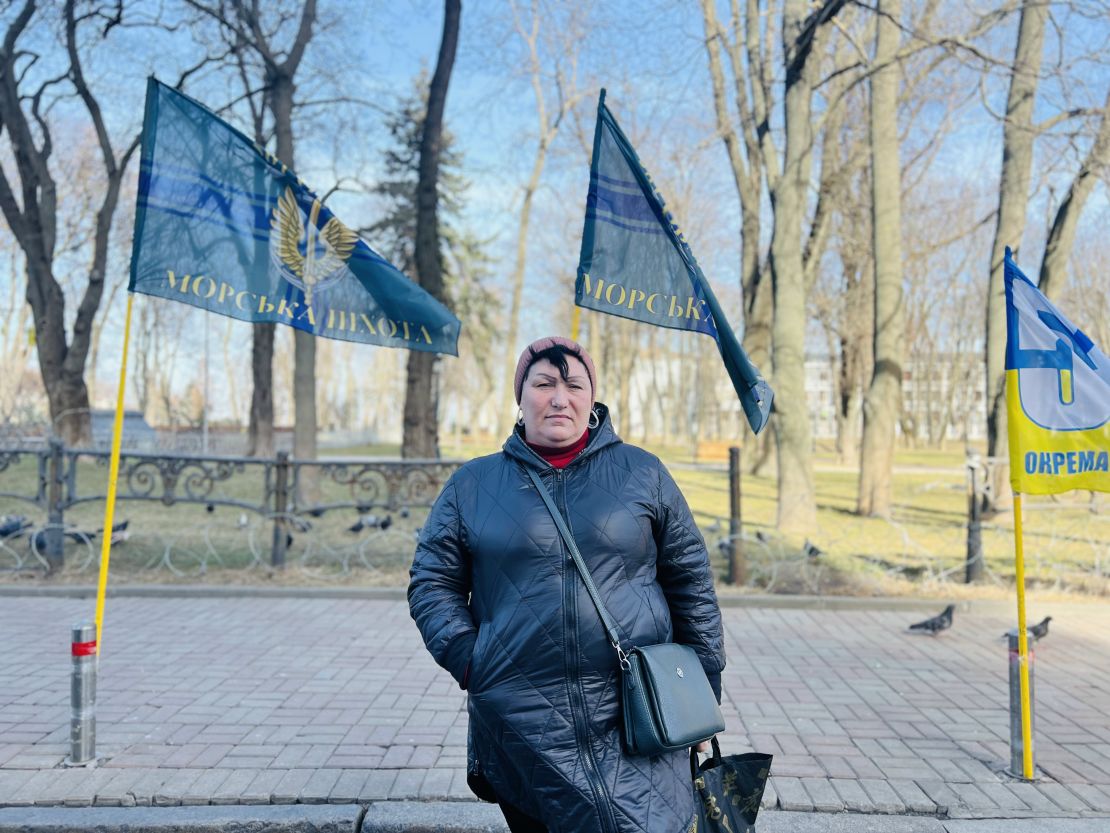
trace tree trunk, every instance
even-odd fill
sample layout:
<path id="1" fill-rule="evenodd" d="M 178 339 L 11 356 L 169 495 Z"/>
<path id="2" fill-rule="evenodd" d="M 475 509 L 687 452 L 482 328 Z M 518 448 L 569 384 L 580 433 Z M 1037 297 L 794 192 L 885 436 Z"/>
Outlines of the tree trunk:
<path id="1" fill-rule="evenodd" d="M 248 421 L 248 456 L 272 458 L 276 452 L 274 432 L 274 386 L 273 365 L 276 324 L 263 322 L 252 323 L 251 382 L 251 396 Z M 255 259 L 268 258 L 265 244 L 260 241 L 255 242 Z M 266 145 L 260 122 L 256 123 L 255 140 L 260 147 Z"/>
<path id="2" fill-rule="evenodd" d="M 752 362 L 770 378 L 774 377 L 772 350 L 772 335 L 774 304 L 774 290 L 769 268 L 764 268 L 756 265 L 757 278 L 749 286 L 745 285 L 745 330 L 742 345 Z M 776 477 L 778 458 L 775 431 L 764 431 L 752 440 L 753 451 L 745 453 L 745 463 L 750 473 L 760 476 Z"/>
<path id="3" fill-rule="evenodd" d="M 54 431 L 67 446 L 86 446 L 91 444 L 90 406 L 88 392 L 83 376 L 64 376 L 54 380 L 47 388 L 50 411 Z"/>
<path id="4" fill-rule="evenodd" d="M 268 40 L 257 3 L 246 4 L 243 0 L 231 0 L 230 8 L 210 11 L 235 40 L 245 83 L 248 70 L 241 56 L 248 50 L 255 52 L 265 67 L 265 89 L 274 123 L 276 138 L 276 155 L 288 168 L 293 169 L 293 139 L 291 126 L 295 75 L 314 30 L 316 0 L 304 0 L 296 34 L 282 61 L 277 61 L 278 52 Z M 273 388 L 274 324 L 254 324 L 252 347 L 252 393 L 248 434 L 250 453 L 257 456 L 271 456 L 274 452 L 274 403 Z M 315 343 L 312 336 L 296 331 L 294 342 L 294 458 L 312 459 L 316 458 Z M 314 494 L 313 471 L 301 471 L 300 498 Z M 251 107 L 255 115 L 255 139 L 261 146 L 262 109 Z"/>
<path id="5" fill-rule="evenodd" d="M 874 312 L 873 264 L 864 251 L 865 245 L 854 246 L 850 244 L 840 250 L 846 277 L 846 318 L 841 339 L 841 355 L 838 412 L 838 450 L 842 462 L 851 461 L 854 465 L 859 463 L 861 419 L 864 380 L 871 376 L 873 364 L 873 341 L 871 334 Z"/>
<path id="6" fill-rule="evenodd" d="M 813 61 L 809 60 L 819 28 L 844 4 L 830 1 L 806 18 L 806 0 L 785 0 L 783 14 L 783 43 L 785 68 L 784 121 L 786 140 L 782 174 L 772 192 L 774 223 L 771 252 L 774 304 L 772 332 L 774 377 L 777 404 L 773 412 L 779 470 L 777 518 L 778 528 L 787 534 L 811 532 L 816 524 L 816 506 L 812 464 L 812 440 L 805 390 L 806 285 L 803 265 L 802 230 L 810 179 L 813 135 L 811 122 Z"/>
<path id="7" fill-rule="evenodd" d="M 771 358 L 772 288 L 768 273 L 763 267 L 760 256 L 761 226 L 761 183 L 765 175 L 763 154 L 758 137 L 759 125 L 766 102 L 760 97 L 759 79 L 752 80 L 755 108 L 749 102 L 741 29 L 746 37 L 748 67 L 760 61 L 761 52 L 757 25 L 758 14 L 753 3 L 747 6 L 747 25 L 742 24 L 738 8 L 734 7 L 730 42 L 717 18 L 714 0 L 701 0 L 717 127 L 728 157 L 741 207 L 741 286 L 744 302 L 744 334 L 742 346 L 754 365 L 771 376 Z M 773 433 L 768 431 L 753 440 L 753 451 L 746 455 L 745 464 L 752 473 L 773 474 L 776 463 Z M 726 98 L 726 86 L 721 56 L 722 45 L 726 51 L 734 77 L 735 103 L 740 125 L 740 136 L 734 127 Z M 741 135 L 745 148 L 745 155 L 740 151 Z"/>
<path id="8" fill-rule="evenodd" d="M 439 301 L 445 302 L 437 211 L 439 161 L 442 143 L 443 117 L 447 93 L 458 41 L 461 0 L 446 0 L 442 36 L 435 72 L 430 83 L 426 116 L 420 145 L 415 242 L 415 261 L 420 285 Z M 413 351 L 408 360 L 403 422 L 402 456 L 409 458 L 437 458 L 439 454 L 438 431 L 438 395 L 437 354 Z"/>
<path id="9" fill-rule="evenodd" d="M 890 517 L 892 502 L 892 476 L 896 425 L 901 411 L 902 365 L 902 343 L 904 331 L 903 284 L 901 241 L 901 179 L 897 117 L 898 97 L 901 73 L 896 58 L 899 41 L 901 0 L 879 0 L 874 64 L 876 68 L 871 77 L 870 133 L 872 178 L 872 231 L 875 268 L 874 293 L 874 368 L 863 410 L 864 422 L 861 448 L 858 511 L 860 515 Z"/>
<path id="10" fill-rule="evenodd" d="M 65 46 L 68 65 L 63 76 L 32 91 L 19 88 L 26 80 L 26 67 L 18 63 L 29 54 L 18 43 L 35 13 L 35 1 L 27 0 L 9 25 L 0 48 L 0 119 L 22 200 L 21 205 L 4 170 L 0 166 L 0 211 L 25 257 L 26 298 L 33 314 L 39 365 L 48 400 L 53 428 L 67 444 L 84 444 L 89 438 L 89 399 L 84 377 L 92 337 L 93 323 L 102 298 L 111 226 L 124 170 L 138 140 L 117 159 L 97 101 L 86 84 L 78 49 L 78 19 L 74 0 L 64 3 Z M 57 189 L 48 163 L 53 150 L 52 128 L 46 116 L 53 106 L 48 97 L 44 106 L 42 95 L 63 77 L 72 83 L 89 116 L 99 147 L 105 180 L 103 194 L 96 213 L 91 257 L 85 287 L 73 319 L 71 339 L 67 341 L 65 295 L 53 273 L 57 227 Z"/>
<path id="11" fill-rule="evenodd" d="M 275 454 L 274 431 L 273 368 L 274 339 L 276 325 L 271 323 L 253 323 L 252 328 L 252 389 L 248 435 L 248 454 L 257 457 L 271 457 Z"/>
<path id="12" fill-rule="evenodd" d="M 1057 300 L 1061 294 L 1066 281 L 1068 261 L 1070 257 L 1080 216 L 1086 201 L 1098 180 L 1099 171 L 1103 169 L 1110 160 L 1110 93 L 1108 95 L 1101 114 L 1098 132 L 1089 151 L 1058 209 L 1048 237 L 1039 275 L 1038 288 L 1051 300 Z"/>
<path id="13" fill-rule="evenodd" d="M 314 334 L 294 328 L 293 406 L 294 411 L 293 458 L 300 461 L 315 461 L 317 454 L 317 420 L 315 368 L 316 360 L 316 338 Z M 283 68 L 274 68 L 268 74 L 268 92 L 276 139 L 276 156 L 291 170 L 295 170 L 295 154 L 292 124 L 292 115 L 295 86 L 292 75 Z M 317 471 L 311 467 L 302 467 L 298 473 L 297 484 L 297 505 L 303 507 L 317 502 Z"/>
<path id="14" fill-rule="evenodd" d="M 1003 134 L 1003 152 L 997 225 L 992 247 L 986 322 L 986 396 L 988 456 L 1006 458 L 1008 446 L 1004 359 L 1006 336 L 1006 315 L 1004 281 L 1004 251 L 1008 245 L 1018 258 L 1025 224 L 1034 144 L 1032 119 L 1042 55 L 1047 6 L 1037 0 L 1024 0 L 1022 9 Z M 993 469 L 993 481 L 987 494 L 994 498 L 986 507 L 990 512 L 1005 509 L 1010 493 L 1008 466 L 1001 460 Z"/>

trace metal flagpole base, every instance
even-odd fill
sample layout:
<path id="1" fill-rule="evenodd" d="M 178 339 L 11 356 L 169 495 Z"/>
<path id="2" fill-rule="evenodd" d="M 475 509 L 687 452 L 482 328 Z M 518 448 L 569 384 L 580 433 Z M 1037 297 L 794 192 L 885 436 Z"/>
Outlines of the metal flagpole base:
<path id="1" fill-rule="evenodd" d="M 1037 772 L 1035 763 L 1033 769 L 1033 779 L 1025 779 L 1023 769 L 1024 753 L 1023 742 L 1020 668 L 1021 664 L 1018 628 L 1007 631 L 1009 654 L 1010 749 L 1011 755 L 1009 768 L 1005 770 L 1006 774 L 1014 778 L 1029 782 L 1037 780 Z M 1034 687 L 1034 653 L 1032 645 L 1028 645 L 1028 668 L 1031 745 L 1035 750 L 1032 736 L 1035 730 Z"/>

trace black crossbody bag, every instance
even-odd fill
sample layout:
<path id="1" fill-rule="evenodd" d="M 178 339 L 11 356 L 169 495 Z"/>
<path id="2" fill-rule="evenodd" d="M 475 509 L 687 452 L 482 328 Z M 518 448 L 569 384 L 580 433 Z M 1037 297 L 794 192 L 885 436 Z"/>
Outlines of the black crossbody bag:
<path id="1" fill-rule="evenodd" d="M 528 468 L 528 473 L 550 512 L 602 621 L 608 638 L 616 653 L 622 673 L 622 710 L 623 736 L 627 752 L 638 755 L 656 755 L 666 752 L 682 750 L 706 740 L 725 729 L 725 723 L 711 686 L 695 651 L 689 646 L 671 643 L 631 647 L 625 652 L 618 628 L 602 602 L 591 575 L 565 522 L 546 487 L 534 470 Z"/>

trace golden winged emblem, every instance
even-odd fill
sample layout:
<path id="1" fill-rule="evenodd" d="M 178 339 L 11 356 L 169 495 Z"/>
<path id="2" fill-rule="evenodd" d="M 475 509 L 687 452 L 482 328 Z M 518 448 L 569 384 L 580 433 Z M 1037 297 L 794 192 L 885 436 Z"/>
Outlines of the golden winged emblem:
<path id="1" fill-rule="evenodd" d="M 316 228 L 321 203 L 315 199 L 307 222 L 291 188 L 287 187 L 279 199 L 271 218 L 271 257 L 288 280 L 304 290 L 306 306 L 312 307 L 313 290 L 340 278 L 359 236 L 333 216 L 321 229 Z"/>

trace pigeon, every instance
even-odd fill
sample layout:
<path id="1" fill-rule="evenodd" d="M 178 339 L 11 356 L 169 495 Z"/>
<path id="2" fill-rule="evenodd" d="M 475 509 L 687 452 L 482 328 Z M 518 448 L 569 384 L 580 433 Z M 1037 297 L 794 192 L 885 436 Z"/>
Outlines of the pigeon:
<path id="1" fill-rule="evenodd" d="M 1048 634 L 1049 624 L 1052 619 L 1052 616 L 1046 616 L 1042 621 L 1033 625 L 1027 627 L 1028 634 L 1037 642 Z"/>
<path id="2" fill-rule="evenodd" d="M 1049 628 L 1049 624 L 1052 619 L 1052 616 L 1046 616 L 1041 622 L 1027 626 L 1027 633 L 1034 641 L 1038 641 L 1047 635 Z M 1016 635 L 1018 632 L 1016 628 L 1004 634 L 1000 637 L 1004 640 L 1009 638 L 1011 634 Z"/>
<path id="3" fill-rule="evenodd" d="M 376 528 L 384 531 L 392 525 L 393 521 L 391 515 L 386 515 L 384 519 L 372 514 L 361 515 L 356 523 L 347 529 L 350 533 L 356 534 L 362 531 Z"/>
<path id="4" fill-rule="evenodd" d="M 0 539 L 21 535 L 24 531 L 33 525 L 25 516 L 17 515 L 9 515 L 0 518 Z"/>
<path id="5" fill-rule="evenodd" d="M 117 523 L 113 524 L 110 539 L 110 544 L 115 544 L 124 542 L 129 539 L 129 534 L 128 530 L 130 519 L 126 519 Z M 101 528 L 94 532 L 70 532 L 64 533 L 70 538 L 79 543 L 87 539 L 90 542 L 99 534 L 103 533 L 105 529 Z"/>
<path id="6" fill-rule="evenodd" d="M 929 619 L 910 625 L 909 630 L 920 631 L 934 635 L 951 627 L 953 621 L 954 605 L 950 604 L 938 615 Z"/>
<path id="7" fill-rule="evenodd" d="M 361 514 L 355 524 L 348 528 L 348 531 L 352 533 L 358 533 L 364 530 L 378 526 L 380 520 L 376 515 L 370 514 Z"/>
<path id="8" fill-rule="evenodd" d="M 803 545 L 802 550 L 803 555 L 810 559 L 817 558 L 824 555 L 824 551 L 806 539 Z"/>
<path id="9" fill-rule="evenodd" d="M 761 530 L 756 530 L 755 537 L 759 542 L 764 543 L 768 543 L 770 540 L 770 536 L 769 536 Z"/>

